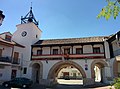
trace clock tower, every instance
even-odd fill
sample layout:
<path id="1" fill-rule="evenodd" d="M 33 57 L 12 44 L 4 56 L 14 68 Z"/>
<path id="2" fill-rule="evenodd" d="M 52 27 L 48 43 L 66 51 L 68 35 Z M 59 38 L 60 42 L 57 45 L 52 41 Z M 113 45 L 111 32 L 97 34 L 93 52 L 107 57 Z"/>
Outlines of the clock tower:
<path id="1" fill-rule="evenodd" d="M 31 68 L 30 70 L 29 66 L 31 62 L 31 52 L 32 54 L 31 49 L 31 45 L 32 45 L 38 41 L 39 41 L 40 36 L 41 38 L 41 33 L 42 33 L 41 29 L 38 28 L 38 20 L 37 22 L 34 16 L 32 11 L 32 7 L 31 6 L 29 13 L 28 11 L 27 15 L 23 17 L 22 15 L 21 20 L 21 24 L 19 24 L 15 27 L 17 27 L 17 30 L 13 33 L 12 40 L 17 43 L 26 47 L 22 49 L 21 51 L 22 55 L 21 56 L 22 60 L 21 58 L 21 63 L 22 69 L 27 68 L 27 72 L 26 74 L 22 74 L 23 77 L 26 77 L 31 78 Z"/>
<path id="2" fill-rule="evenodd" d="M 21 24 L 19 24 L 15 27 L 17 27 L 17 29 L 13 34 L 12 40 L 22 45 L 26 46 L 31 45 L 38 41 L 41 36 L 41 32 L 42 32 L 38 27 L 38 20 L 37 22 L 34 16 L 32 11 L 32 7 L 31 6 L 30 10 L 24 18 L 22 15 L 21 20 Z"/>

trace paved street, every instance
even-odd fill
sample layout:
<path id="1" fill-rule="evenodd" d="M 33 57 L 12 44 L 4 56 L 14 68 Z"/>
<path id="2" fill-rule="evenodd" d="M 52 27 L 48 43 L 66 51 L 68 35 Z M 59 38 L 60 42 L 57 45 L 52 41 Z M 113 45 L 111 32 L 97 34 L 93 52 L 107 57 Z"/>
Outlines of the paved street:
<path id="1" fill-rule="evenodd" d="M 81 80 L 69 80 L 59 79 L 57 80 L 59 84 L 54 86 L 55 87 L 47 87 L 37 84 L 35 84 L 29 88 L 26 89 L 109 89 L 110 87 L 110 86 L 100 83 L 96 83 L 95 85 L 89 86 L 83 86 L 83 81 Z M 0 89 L 24 89 L 22 88 L 6 88 L 2 86 L 0 86 Z M 112 89 L 114 89 L 113 87 Z"/>
<path id="2" fill-rule="evenodd" d="M 46 89 L 46 87 L 45 86 L 37 85 L 39 84 L 35 85 L 37 84 L 33 85 L 33 86 L 29 88 L 25 88 L 28 89 Z M 0 89 L 26 89 L 24 88 L 6 88 L 0 85 Z"/>
<path id="3" fill-rule="evenodd" d="M 47 88 L 44 86 L 39 85 L 35 85 L 29 88 L 25 88 L 28 89 L 109 89 L 111 87 L 109 86 L 91 86 L 85 87 L 78 85 L 67 85 L 59 84 L 61 85 L 57 85 L 51 88 Z M 24 89 L 22 88 L 6 88 L 2 86 L 0 86 L 0 89 Z M 112 89 L 114 89 L 113 87 Z"/>

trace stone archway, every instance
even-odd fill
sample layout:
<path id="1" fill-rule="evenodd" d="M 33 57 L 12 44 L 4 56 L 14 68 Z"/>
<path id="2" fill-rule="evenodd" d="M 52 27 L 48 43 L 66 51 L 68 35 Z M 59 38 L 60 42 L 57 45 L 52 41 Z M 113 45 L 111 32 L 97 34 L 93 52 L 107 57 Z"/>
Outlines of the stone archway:
<path id="1" fill-rule="evenodd" d="M 48 79 L 53 79 L 55 83 L 55 78 L 56 78 L 58 74 L 61 69 L 67 66 L 73 66 L 77 69 L 79 70 L 82 75 L 83 78 L 86 78 L 86 75 L 82 67 L 78 64 L 72 61 L 61 61 L 57 63 L 53 65 L 53 66 L 49 71 L 48 75 Z"/>
<path id="2" fill-rule="evenodd" d="M 102 69 L 109 66 L 108 65 L 104 60 L 94 60 L 91 65 L 91 79 L 92 77 L 95 81 L 95 74 L 94 67 L 96 66 L 101 69 Z M 101 81 L 103 81 L 103 79 L 104 75 L 102 73 L 101 75 Z M 102 70 L 101 73 L 103 72 Z"/>
<path id="3" fill-rule="evenodd" d="M 43 70 L 43 66 L 42 62 L 38 61 L 33 61 L 32 63 L 31 61 L 30 67 L 32 67 L 32 78 L 33 82 L 38 83 L 40 83 L 41 78 L 42 80 Z"/>

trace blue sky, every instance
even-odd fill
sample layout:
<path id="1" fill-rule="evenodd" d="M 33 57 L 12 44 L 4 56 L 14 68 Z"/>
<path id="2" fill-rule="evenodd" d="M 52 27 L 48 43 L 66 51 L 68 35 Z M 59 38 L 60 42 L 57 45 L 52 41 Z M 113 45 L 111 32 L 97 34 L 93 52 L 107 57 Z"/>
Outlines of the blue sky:
<path id="1" fill-rule="evenodd" d="M 104 36 L 113 34 L 120 30 L 120 17 L 119 15 L 115 21 L 113 18 L 110 18 L 107 22 L 104 18 L 98 19 L 96 17 L 104 6 L 107 5 L 106 0 L 1 0 L 0 3 L 0 10 L 2 10 L 6 17 L 5 18 L 2 26 L 0 26 L 0 33 L 4 32 L 9 31 L 13 34 L 16 30 L 16 25 L 19 24 L 20 24 L 20 20 L 21 16 L 25 16 L 29 11 L 30 10 L 31 2 L 34 4 L 32 4 L 33 8 L 33 12 L 35 16 L 36 20 L 40 21 L 39 22 L 39 28 L 43 31 L 42 34 L 42 39 L 48 39 L 67 38 L 77 38 L 81 37 L 100 36 Z"/>

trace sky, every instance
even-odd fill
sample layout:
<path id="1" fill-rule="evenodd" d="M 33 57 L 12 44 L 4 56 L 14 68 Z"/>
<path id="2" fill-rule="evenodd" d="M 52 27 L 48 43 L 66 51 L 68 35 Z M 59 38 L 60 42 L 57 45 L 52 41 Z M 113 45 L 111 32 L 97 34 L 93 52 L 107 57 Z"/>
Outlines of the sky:
<path id="1" fill-rule="evenodd" d="M 10 31 L 9 32 L 13 33 L 17 30 L 16 25 L 21 24 L 21 16 L 25 16 L 29 11 L 31 6 L 31 1 L 32 3 L 33 13 L 37 21 L 39 21 L 39 27 L 42 31 L 42 35 L 40 39 L 52 39 L 71 38 L 89 37 L 98 36 L 106 36 L 114 34 L 120 30 L 120 17 L 119 15 L 115 21 L 112 16 L 107 22 L 104 18 L 98 19 L 96 17 L 104 6 L 107 5 L 106 0 L 0 0 L 0 10 L 2 10 L 5 15 L 5 18 L 3 22 L 2 26 L 0 26 L 0 33 L 6 32 Z"/>

